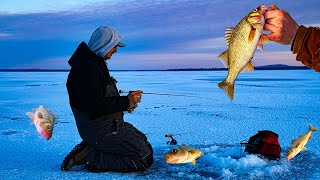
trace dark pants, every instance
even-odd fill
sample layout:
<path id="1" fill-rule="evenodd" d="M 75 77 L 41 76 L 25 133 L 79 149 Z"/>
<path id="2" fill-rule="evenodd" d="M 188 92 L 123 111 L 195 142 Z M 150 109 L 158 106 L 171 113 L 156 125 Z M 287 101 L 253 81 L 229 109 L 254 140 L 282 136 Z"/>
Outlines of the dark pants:
<path id="1" fill-rule="evenodd" d="M 88 154 L 87 159 L 86 169 L 90 171 L 97 172 L 111 171 L 122 172 L 145 171 L 152 165 L 153 161 L 153 150 L 151 144 L 147 141 L 147 137 L 140 131 L 130 124 L 128 123 L 124 123 L 119 126 L 118 131 L 110 134 L 105 135 L 102 139 L 95 144 L 93 144 Z"/>

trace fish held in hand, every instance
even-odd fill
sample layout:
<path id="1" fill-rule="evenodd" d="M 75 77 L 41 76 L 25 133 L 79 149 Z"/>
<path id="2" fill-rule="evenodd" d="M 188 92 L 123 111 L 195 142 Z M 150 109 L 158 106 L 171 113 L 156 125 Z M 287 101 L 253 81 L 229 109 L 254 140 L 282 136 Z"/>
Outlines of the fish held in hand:
<path id="1" fill-rule="evenodd" d="M 314 128 L 310 123 L 309 128 L 309 129 L 305 134 L 301 135 L 296 139 L 292 141 L 291 145 L 288 151 L 287 150 L 286 159 L 288 160 L 292 159 L 294 157 L 301 151 L 307 150 L 307 148 L 305 146 L 308 141 L 312 138 L 311 133 L 319 130 L 317 129 L 319 128 Z"/>
<path id="2" fill-rule="evenodd" d="M 222 82 L 218 83 L 219 88 L 221 88 L 227 94 L 231 101 L 233 100 L 234 96 L 234 87 L 235 81 L 238 75 L 242 71 L 254 71 L 254 66 L 252 62 L 252 58 L 257 48 L 263 51 L 263 43 L 269 42 L 268 38 L 263 34 L 263 27 L 265 23 L 264 14 L 267 10 L 266 6 L 261 5 L 249 13 L 233 28 L 227 28 L 225 32 L 225 39 L 228 49 L 222 53 L 218 56 L 222 61 L 224 65 L 228 68 L 228 74 L 226 78 Z"/>
<path id="3" fill-rule="evenodd" d="M 164 155 L 164 157 L 167 163 L 173 164 L 177 164 L 188 163 L 190 162 L 194 165 L 196 161 L 194 161 L 198 158 L 203 156 L 204 155 L 200 149 L 196 149 L 183 144 L 183 145 L 177 148 L 170 151 Z"/>
<path id="4" fill-rule="evenodd" d="M 54 122 L 57 117 L 55 114 L 52 114 L 51 110 L 47 109 L 42 105 L 40 105 L 39 108 L 35 108 L 31 110 L 34 112 L 27 112 L 26 114 L 32 121 L 31 123 L 35 125 L 36 128 L 38 133 L 44 138 L 47 140 L 48 140 L 51 138 L 54 126 Z"/>

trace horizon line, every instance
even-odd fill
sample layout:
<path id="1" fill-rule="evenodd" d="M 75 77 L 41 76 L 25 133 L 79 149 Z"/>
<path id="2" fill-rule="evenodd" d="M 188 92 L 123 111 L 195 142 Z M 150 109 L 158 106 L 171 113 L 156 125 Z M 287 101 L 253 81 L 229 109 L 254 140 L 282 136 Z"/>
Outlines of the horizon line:
<path id="1" fill-rule="evenodd" d="M 227 68 L 178 68 L 174 69 L 166 69 L 160 70 L 162 69 L 138 70 L 109 70 L 112 71 L 224 71 L 229 69 Z M 299 69 L 309 69 L 308 67 L 304 66 L 293 66 L 281 64 L 276 64 L 274 65 L 257 66 L 256 65 L 255 70 L 287 70 L 294 69 L 292 70 Z M 20 69 L 13 69 L 10 68 L 6 69 L 0 69 L 0 72 L 68 72 L 71 70 L 69 69 L 50 69 L 30 68 L 24 69 L 18 68 Z"/>

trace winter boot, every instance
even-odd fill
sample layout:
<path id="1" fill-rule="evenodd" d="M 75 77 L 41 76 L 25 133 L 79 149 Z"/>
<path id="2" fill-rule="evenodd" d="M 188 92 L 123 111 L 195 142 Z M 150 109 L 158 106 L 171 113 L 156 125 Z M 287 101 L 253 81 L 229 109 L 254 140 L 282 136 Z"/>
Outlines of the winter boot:
<path id="1" fill-rule="evenodd" d="M 82 142 L 75 146 L 70 153 L 66 156 L 61 165 L 61 171 L 70 171 L 73 166 L 82 165 L 84 165 L 85 164 L 87 155 L 89 150 L 91 146 L 87 143 L 83 141 Z"/>

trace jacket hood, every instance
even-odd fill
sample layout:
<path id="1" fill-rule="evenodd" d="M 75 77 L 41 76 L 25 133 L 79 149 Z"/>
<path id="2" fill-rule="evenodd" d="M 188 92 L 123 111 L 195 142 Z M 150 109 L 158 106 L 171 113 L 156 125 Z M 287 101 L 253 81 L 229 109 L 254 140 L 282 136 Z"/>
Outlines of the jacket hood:
<path id="1" fill-rule="evenodd" d="M 88 47 L 97 55 L 101 57 L 103 57 L 114 47 L 120 42 L 121 38 L 120 34 L 115 30 L 109 27 L 106 27 L 102 26 L 98 28 L 92 33 L 92 34 L 90 39 L 88 43 Z"/>
<path id="2" fill-rule="evenodd" d="M 99 61 L 104 62 L 103 58 L 102 58 L 98 56 L 93 52 L 92 52 L 88 46 L 85 42 L 82 42 L 77 48 L 71 58 L 70 58 L 68 62 L 71 67 L 73 67 L 77 65 L 88 63 L 91 61 Z"/>

